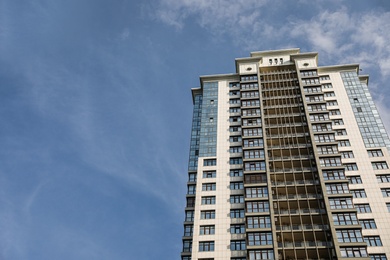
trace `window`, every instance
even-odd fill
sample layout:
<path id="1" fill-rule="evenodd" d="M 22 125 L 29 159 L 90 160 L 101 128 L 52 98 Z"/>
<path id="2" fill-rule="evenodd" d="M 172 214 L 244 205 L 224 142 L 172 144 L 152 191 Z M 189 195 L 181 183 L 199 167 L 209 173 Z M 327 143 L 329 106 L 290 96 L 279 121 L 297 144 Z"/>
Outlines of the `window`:
<path id="1" fill-rule="evenodd" d="M 351 190 L 351 192 L 354 198 L 365 198 L 367 197 L 365 192 L 364 189 L 358 189 L 354 190 Z"/>
<path id="2" fill-rule="evenodd" d="M 345 179 L 345 174 L 343 170 L 323 170 L 323 176 L 324 180 L 336 180 Z"/>
<path id="3" fill-rule="evenodd" d="M 383 175 L 379 175 L 375 176 L 377 177 L 378 182 L 385 183 L 390 182 L 390 174 L 387 174 Z"/>
<path id="4" fill-rule="evenodd" d="M 204 226 L 200 226 L 200 235 L 210 235 L 215 234 L 215 226 L 213 225 L 206 225 Z"/>
<path id="5" fill-rule="evenodd" d="M 204 205 L 216 204 L 215 203 L 215 196 L 203 196 L 201 200 L 201 204 Z"/>
<path id="6" fill-rule="evenodd" d="M 260 149 L 257 149 L 253 150 L 248 150 L 244 151 L 244 159 L 248 159 L 259 158 L 263 159 L 264 157 L 264 150 Z"/>
<path id="7" fill-rule="evenodd" d="M 195 205 L 195 197 L 188 197 L 187 199 L 187 203 L 186 207 L 194 207 Z"/>
<path id="8" fill-rule="evenodd" d="M 325 92 L 324 95 L 325 93 L 325 97 L 334 97 L 335 95 L 336 94 L 332 91 L 330 92 Z"/>
<path id="9" fill-rule="evenodd" d="M 190 211 L 186 211 L 185 214 L 185 221 L 190 222 L 194 221 L 194 211 L 192 210 Z"/>
<path id="10" fill-rule="evenodd" d="M 339 129 L 337 130 L 336 131 L 336 135 L 338 136 L 342 136 L 347 135 L 346 129 Z"/>
<path id="11" fill-rule="evenodd" d="M 338 194 L 349 193 L 348 183 L 336 183 L 334 184 L 326 184 L 327 195 L 328 194 Z"/>
<path id="12" fill-rule="evenodd" d="M 317 102 L 324 101 L 324 99 L 323 95 L 314 95 L 312 96 L 306 96 L 305 100 L 307 101 L 305 102 Z"/>
<path id="13" fill-rule="evenodd" d="M 307 79 L 303 79 L 302 81 L 305 85 L 309 85 L 318 84 L 320 83 L 318 78 L 311 78 Z"/>
<path id="14" fill-rule="evenodd" d="M 204 166 L 215 166 L 216 164 L 216 159 L 205 159 L 204 162 Z"/>
<path id="15" fill-rule="evenodd" d="M 238 177 L 243 176 L 243 171 L 240 169 L 233 169 L 235 170 L 230 170 L 230 177 Z"/>
<path id="16" fill-rule="evenodd" d="M 250 202 L 246 202 L 246 209 L 248 213 L 252 213 L 256 212 L 257 213 L 265 212 L 269 212 L 269 205 L 268 201 L 252 201 Z"/>
<path id="17" fill-rule="evenodd" d="M 256 108 L 252 108 L 254 109 L 248 109 L 242 110 L 242 115 L 245 116 L 260 116 L 261 114 L 260 109 Z"/>
<path id="18" fill-rule="evenodd" d="M 244 203 L 244 196 L 240 195 L 231 195 L 230 198 L 230 203 L 233 204 L 240 203 Z"/>
<path id="19" fill-rule="evenodd" d="M 348 229 L 344 230 L 336 230 L 336 234 L 338 239 L 338 242 L 348 243 L 363 242 L 363 237 L 361 231 L 357 229 Z"/>
<path id="20" fill-rule="evenodd" d="M 333 119 L 332 122 L 333 125 L 344 125 L 344 123 L 342 119 Z"/>
<path id="21" fill-rule="evenodd" d="M 329 120 L 329 115 L 327 114 L 313 114 L 315 115 L 310 115 L 310 121 L 315 122 Z"/>
<path id="22" fill-rule="evenodd" d="M 334 223 L 336 225 L 342 225 L 340 226 L 347 225 L 357 225 L 358 223 L 358 221 L 356 213 L 338 213 L 336 214 L 332 214 Z"/>
<path id="23" fill-rule="evenodd" d="M 245 240 L 234 240 L 230 242 L 230 250 L 234 251 L 241 250 L 245 250 L 246 248 L 246 244 Z"/>
<path id="24" fill-rule="evenodd" d="M 184 236 L 192 236 L 193 234 L 193 225 L 184 225 Z"/>
<path id="25" fill-rule="evenodd" d="M 262 147 L 264 143 L 263 139 L 259 138 L 255 139 L 245 139 L 244 142 L 244 147 L 255 147 L 260 146 Z"/>
<path id="26" fill-rule="evenodd" d="M 354 208 L 353 205 L 352 199 L 351 198 L 347 198 L 343 197 L 344 198 L 329 198 L 330 208 L 333 209 L 347 209 Z"/>
<path id="27" fill-rule="evenodd" d="M 229 91 L 229 95 L 232 96 L 240 94 L 240 91 L 236 90 L 231 90 L 233 91 Z"/>
<path id="28" fill-rule="evenodd" d="M 334 136 L 334 134 L 317 134 L 315 135 L 314 136 L 315 142 L 319 143 L 328 142 L 333 142 L 335 141 Z"/>
<path id="29" fill-rule="evenodd" d="M 235 126 L 231 126 L 229 129 L 230 132 L 240 132 L 241 131 L 241 127 Z"/>
<path id="30" fill-rule="evenodd" d="M 262 183 L 266 183 L 267 181 L 267 179 L 266 174 L 246 174 L 244 178 L 245 178 L 245 183 L 247 184 Z"/>
<path id="31" fill-rule="evenodd" d="M 355 208 L 357 209 L 358 213 L 370 213 L 372 212 L 369 204 L 355 204 Z"/>
<path id="32" fill-rule="evenodd" d="M 387 260 L 386 254 L 371 254 L 369 255 L 371 260 Z"/>
<path id="33" fill-rule="evenodd" d="M 381 190 L 383 197 L 390 197 L 390 188 L 382 188 Z"/>
<path id="34" fill-rule="evenodd" d="M 191 252 L 192 250 L 192 240 L 183 240 L 183 252 Z"/>
<path id="35" fill-rule="evenodd" d="M 236 157 L 238 158 L 230 158 L 229 164 L 230 163 L 232 165 L 242 164 L 242 158 L 240 157 Z"/>
<path id="36" fill-rule="evenodd" d="M 201 211 L 201 219 L 215 219 L 215 210 L 207 210 L 205 211 Z"/>
<path id="37" fill-rule="evenodd" d="M 272 245 L 272 233 L 270 232 L 256 232 L 252 233 L 248 233 L 247 235 L 248 239 L 248 245 L 252 246 L 257 245 Z"/>
<path id="38" fill-rule="evenodd" d="M 308 105 L 308 111 L 326 111 L 327 109 L 326 110 L 326 105 L 324 104 L 310 104 L 312 105 Z"/>
<path id="39" fill-rule="evenodd" d="M 330 80 L 330 79 L 329 75 L 323 75 L 325 76 L 320 76 L 320 80 L 322 81 L 323 80 Z"/>
<path id="40" fill-rule="evenodd" d="M 256 107 L 260 106 L 260 102 L 257 98 L 256 100 L 250 100 L 242 101 L 242 107 L 245 107 L 258 106 Z"/>
<path id="41" fill-rule="evenodd" d="M 216 183 L 203 183 L 202 186 L 202 191 L 211 191 L 216 190 Z"/>
<path id="42" fill-rule="evenodd" d="M 236 82 L 232 82 L 230 83 L 229 84 L 229 88 L 238 87 L 240 86 L 240 83 Z"/>
<path id="43" fill-rule="evenodd" d="M 244 209 L 231 209 L 230 212 L 230 218 L 244 218 L 245 216 Z"/>
<path id="44" fill-rule="evenodd" d="M 244 165 L 244 170 L 247 171 L 264 171 L 265 169 L 265 162 L 261 162 L 263 161 L 259 162 L 246 162 Z"/>
<path id="45" fill-rule="evenodd" d="M 327 103 L 327 106 L 337 106 L 338 104 L 336 100 L 333 100 L 325 102 Z"/>
<path id="46" fill-rule="evenodd" d="M 231 104 L 239 104 L 240 103 L 240 99 L 230 99 L 229 102 Z"/>
<path id="47" fill-rule="evenodd" d="M 204 242 L 199 242 L 199 250 L 200 252 L 207 251 L 214 251 L 214 241 L 202 241 Z"/>
<path id="48" fill-rule="evenodd" d="M 229 118 L 229 122 L 241 122 L 241 117 L 237 116 L 232 116 Z"/>
<path id="49" fill-rule="evenodd" d="M 390 211 L 390 203 L 386 203 L 386 204 L 388 211 L 389 213 Z"/>
<path id="50" fill-rule="evenodd" d="M 189 177 L 188 181 L 191 182 L 196 182 L 197 178 L 197 174 L 195 173 L 189 173 Z"/>
<path id="51" fill-rule="evenodd" d="M 246 162 L 244 165 L 244 170 L 247 171 L 258 171 L 265 170 L 265 162 L 263 161 L 259 161 L 261 162 Z"/>
<path id="52" fill-rule="evenodd" d="M 324 132 L 331 131 L 332 129 L 332 128 L 331 124 L 323 123 L 319 124 L 312 124 L 312 128 L 314 132 Z"/>
<path id="53" fill-rule="evenodd" d="M 237 113 L 241 111 L 239 107 L 232 107 L 234 108 L 230 108 L 229 111 L 231 113 Z"/>
<path id="54" fill-rule="evenodd" d="M 325 158 L 320 158 L 320 165 L 323 167 L 328 167 L 341 166 L 341 158 L 339 157 L 329 157 Z"/>
<path id="55" fill-rule="evenodd" d="M 305 71 L 301 71 L 300 74 L 302 77 L 315 76 L 317 76 L 317 71 L 315 70 L 309 70 Z"/>
<path id="56" fill-rule="evenodd" d="M 196 185 L 188 185 L 188 187 L 187 194 L 192 195 L 194 195 L 196 192 Z"/>
<path id="57" fill-rule="evenodd" d="M 249 75 L 247 76 L 241 76 L 241 81 L 254 81 L 258 79 L 257 76 L 258 75 Z"/>
<path id="58" fill-rule="evenodd" d="M 181 260 L 191 260 L 191 257 L 189 256 L 182 256 Z"/>
<path id="59" fill-rule="evenodd" d="M 243 186 L 243 182 L 231 182 L 230 185 L 230 189 L 233 190 L 239 190 L 244 188 Z"/>
<path id="60" fill-rule="evenodd" d="M 384 162 L 373 162 L 371 163 L 374 170 L 388 169 L 388 167 L 387 163 L 383 161 Z"/>
<path id="61" fill-rule="evenodd" d="M 358 169 L 357 164 L 355 163 L 347 163 L 349 164 L 344 164 L 346 171 L 357 171 Z"/>
<path id="62" fill-rule="evenodd" d="M 383 155 L 382 151 L 379 149 L 377 150 L 370 150 L 366 151 L 368 152 L 369 157 L 382 157 Z"/>
<path id="63" fill-rule="evenodd" d="M 382 246 L 382 244 L 381 240 L 379 236 L 366 236 L 365 238 L 364 236 L 364 241 L 370 246 Z"/>
<path id="64" fill-rule="evenodd" d="M 229 140 L 231 142 L 241 142 L 242 138 L 241 140 L 241 136 L 231 136 Z"/>
<path id="65" fill-rule="evenodd" d="M 241 95 L 242 98 L 246 98 L 259 97 L 259 92 L 257 91 L 251 91 L 247 92 L 242 92 Z"/>
<path id="66" fill-rule="evenodd" d="M 325 89 L 329 89 L 333 88 L 332 84 L 330 83 L 324 83 L 326 84 L 322 84 L 322 88 Z"/>
<path id="67" fill-rule="evenodd" d="M 367 252 L 365 247 L 340 247 L 341 256 L 344 257 L 352 258 L 355 257 L 359 258 L 360 257 L 367 257 Z"/>
<path id="68" fill-rule="evenodd" d="M 232 153 L 241 153 L 242 151 L 242 147 L 240 146 L 230 146 L 230 148 L 229 152 Z"/>
<path id="69" fill-rule="evenodd" d="M 255 217 L 247 217 L 247 221 L 246 221 L 248 229 L 259 228 L 271 228 L 271 221 L 269 216 L 257 216 Z"/>
<path id="70" fill-rule="evenodd" d="M 363 220 L 359 220 L 360 223 L 363 229 L 377 229 L 377 227 L 374 219 L 365 219 Z"/>
<path id="71" fill-rule="evenodd" d="M 233 234 L 241 234 L 245 233 L 245 225 L 241 224 L 237 224 L 235 225 L 231 225 L 230 229 L 230 233 Z"/>
<path id="72" fill-rule="evenodd" d="M 341 153 L 343 158 L 347 159 L 350 158 L 354 158 L 354 155 L 352 151 L 346 151 Z"/>
<path id="73" fill-rule="evenodd" d="M 319 87 L 308 87 L 304 88 L 304 92 L 307 93 L 318 93 L 322 92 L 322 91 L 321 87 L 317 86 Z"/>
<path id="74" fill-rule="evenodd" d="M 204 171 L 203 174 L 203 178 L 215 178 L 216 176 L 216 171 Z"/>
<path id="75" fill-rule="evenodd" d="M 349 176 L 347 177 L 348 179 L 350 184 L 361 184 L 362 182 L 362 180 L 360 176 Z"/>
<path id="76" fill-rule="evenodd" d="M 262 129 L 260 128 L 251 128 L 249 129 L 244 129 L 243 132 L 243 136 L 262 136 Z"/>
<path id="77" fill-rule="evenodd" d="M 241 89 L 245 90 L 254 89 L 258 89 L 258 83 L 248 83 L 246 84 L 241 84 Z"/>
<path id="78" fill-rule="evenodd" d="M 246 198 L 259 198 L 268 197 L 268 191 L 267 187 L 255 187 L 251 188 L 246 188 L 245 190 Z"/>
<path id="79" fill-rule="evenodd" d="M 267 259 L 265 260 L 271 259 L 275 259 L 273 250 L 267 249 L 263 249 L 265 250 L 250 250 L 249 253 L 249 259 L 252 260 L 260 260 Z"/>

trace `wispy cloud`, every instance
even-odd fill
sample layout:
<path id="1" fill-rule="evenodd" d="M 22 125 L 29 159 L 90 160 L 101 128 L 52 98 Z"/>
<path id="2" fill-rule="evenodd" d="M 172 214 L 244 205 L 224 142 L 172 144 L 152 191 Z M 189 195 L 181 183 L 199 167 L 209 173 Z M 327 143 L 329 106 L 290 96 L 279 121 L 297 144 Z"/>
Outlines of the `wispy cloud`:
<path id="1" fill-rule="evenodd" d="M 202 27 L 211 29 L 215 32 L 228 31 L 232 29 L 237 25 L 241 28 L 251 25 L 260 15 L 261 9 L 269 0 L 220 0 L 216 1 L 198 0 L 192 1 L 194 0 L 160 0 L 156 14 L 159 19 L 168 24 L 180 29 L 184 28 L 187 18 L 195 18 Z"/>

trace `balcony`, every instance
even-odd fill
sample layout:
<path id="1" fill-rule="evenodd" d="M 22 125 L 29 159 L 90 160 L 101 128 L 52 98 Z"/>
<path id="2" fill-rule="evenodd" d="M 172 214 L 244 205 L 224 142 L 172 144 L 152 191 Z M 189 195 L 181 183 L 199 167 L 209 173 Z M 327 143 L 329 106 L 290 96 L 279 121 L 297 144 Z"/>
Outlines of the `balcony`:
<path id="1" fill-rule="evenodd" d="M 274 210 L 275 214 L 283 215 L 284 214 L 292 215 L 305 214 L 322 214 L 326 213 L 326 211 L 325 209 L 313 208 L 307 208 L 305 209 L 292 209 L 288 210 L 282 209 L 278 210 L 276 209 Z M 290 228 L 292 227 L 290 226 L 289 226 Z M 291 228 L 290 230 L 292 230 Z"/>
<path id="2" fill-rule="evenodd" d="M 316 185 L 320 183 L 319 180 L 297 180 L 299 181 L 294 181 L 276 182 L 273 181 L 271 182 L 272 186 L 289 186 L 306 185 Z"/>
<path id="3" fill-rule="evenodd" d="M 318 199 L 323 198 L 322 194 L 290 194 L 288 195 L 273 195 L 273 199 L 275 200 L 279 200 L 302 199 Z"/>
<path id="4" fill-rule="evenodd" d="M 287 231 L 297 231 L 314 230 L 329 230 L 329 225 L 322 225 L 315 224 L 311 225 L 288 225 L 276 226 L 276 230 Z"/>
<path id="5" fill-rule="evenodd" d="M 302 167 L 299 167 L 295 168 L 274 168 L 270 169 L 270 172 L 278 173 L 295 172 L 302 172 L 304 171 L 315 172 L 318 170 L 314 167 L 306 167 L 300 168 Z"/>
<path id="6" fill-rule="evenodd" d="M 309 247 L 330 247 L 333 245 L 332 242 L 322 241 L 300 241 L 298 242 L 278 242 L 278 247 L 290 248 Z"/>
<path id="7" fill-rule="evenodd" d="M 269 160 L 277 161 L 288 160 L 307 160 L 315 158 L 311 155 L 302 155 L 300 156 L 290 156 L 274 157 L 269 157 Z"/>

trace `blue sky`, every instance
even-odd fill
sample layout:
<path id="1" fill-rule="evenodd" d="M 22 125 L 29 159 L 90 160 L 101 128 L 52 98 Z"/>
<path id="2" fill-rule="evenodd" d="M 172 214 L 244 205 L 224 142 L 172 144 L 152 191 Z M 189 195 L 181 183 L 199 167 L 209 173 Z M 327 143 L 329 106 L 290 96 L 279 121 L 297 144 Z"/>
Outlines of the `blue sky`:
<path id="1" fill-rule="evenodd" d="M 192 104 L 190 88 L 199 86 L 199 75 L 234 72 L 234 58 L 248 56 L 250 51 L 297 47 L 303 51 L 318 51 L 320 65 L 361 63 L 362 74 L 370 74 L 370 87 L 387 129 L 390 129 L 390 2 L 386 0 L 357 1 L 319 0 L 284 1 L 280 0 L 160 0 L 139 1 L 124 0 L 0 0 L 0 7 L 0 231 L 0 259 L 179 259 L 184 211 Z"/>

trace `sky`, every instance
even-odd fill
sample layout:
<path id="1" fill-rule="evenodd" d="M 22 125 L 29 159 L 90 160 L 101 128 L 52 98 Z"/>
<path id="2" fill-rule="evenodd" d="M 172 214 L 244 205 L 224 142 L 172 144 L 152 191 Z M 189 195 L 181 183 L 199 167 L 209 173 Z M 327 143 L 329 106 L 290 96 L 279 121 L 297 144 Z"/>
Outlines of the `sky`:
<path id="1" fill-rule="evenodd" d="M 386 127 L 390 131 L 390 2 L 386 0 L 299 0 L 293 1 L 271 0 L 61 0 L 0 0 L 0 251 L 0 259 L 58 259 L 179 259 L 182 241 L 192 107 L 191 88 L 199 86 L 199 75 L 235 73 L 234 58 L 250 56 L 250 52 L 286 48 L 300 48 L 302 52 L 319 52 L 319 65 L 360 63 L 361 73 L 370 75 L 369 86 Z"/>

